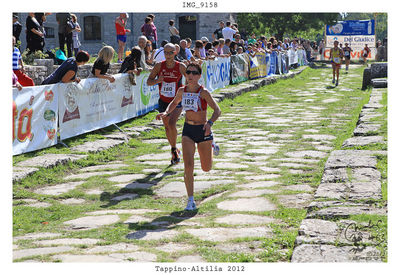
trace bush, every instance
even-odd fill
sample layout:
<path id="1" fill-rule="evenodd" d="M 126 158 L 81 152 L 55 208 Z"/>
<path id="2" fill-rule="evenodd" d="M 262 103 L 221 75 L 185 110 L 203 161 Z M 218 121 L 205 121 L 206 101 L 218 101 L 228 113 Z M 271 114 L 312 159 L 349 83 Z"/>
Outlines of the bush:
<path id="1" fill-rule="evenodd" d="M 34 61 L 34 59 L 45 59 L 49 57 L 49 55 L 47 54 L 45 54 L 41 51 L 36 51 L 32 53 L 31 53 L 27 50 L 25 50 L 22 54 L 22 59 L 24 63 L 25 64 L 29 65 L 33 65 Z"/>

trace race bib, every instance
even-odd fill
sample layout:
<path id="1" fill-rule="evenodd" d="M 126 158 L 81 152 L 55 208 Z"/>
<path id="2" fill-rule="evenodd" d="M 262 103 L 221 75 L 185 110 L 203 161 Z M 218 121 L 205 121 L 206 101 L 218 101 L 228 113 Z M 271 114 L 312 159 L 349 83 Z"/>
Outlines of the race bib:
<path id="1" fill-rule="evenodd" d="M 344 52 L 345 56 L 349 56 L 350 54 L 350 52 L 346 51 Z"/>
<path id="2" fill-rule="evenodd" d="M 161 95 L 165 96 L 166 97 L 175 97 L 176 85 L 176 83 L 174 82 L 163 82 L 161 88 L 161 92 L 160 90 Z"/>
<path id="3" fill-rule="evenodd" d="M 184 110 L 187 111 L 189 110 L 197 112 L 198 108 L 199 94 L 197 93 L 183 93 L 182 98 L 182 105 Z"/>
<path id="4" fill-rule="evenodd" d="M 333 57 L 333 61 L 338 64 L 340 63 L 340 58 L 339 57 L 335 57 L 334 59 Z"/>

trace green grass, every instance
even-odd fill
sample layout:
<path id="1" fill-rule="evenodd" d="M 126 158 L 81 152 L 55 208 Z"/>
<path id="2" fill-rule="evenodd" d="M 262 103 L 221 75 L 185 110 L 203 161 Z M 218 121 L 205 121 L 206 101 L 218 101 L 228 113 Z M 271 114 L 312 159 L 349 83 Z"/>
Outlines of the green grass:
<path id="1" fill-rule="evenodd" d="M 280 223 L 264 225 L 272 229 L 272 236 L 260 238 L 240 238 L 227 241 L 226 244 L 249 243 L 255 249 L 262 249 L 261 253 L 228 253 L 216 248 L 217 242 L 204 241 L 185 232 L 182 220 L 178 218 L 186 202 L 186 198 L 162 198 L 157 196 L 153 190 L 129 190 L 116 187 L 107 175 L 92 177 L 73 190 L 58 196 L 42 195 L 34 193 L 35 189 L 67 182 L 64 178 L 71 174 L 77 173 L 81 168 L 108 163 L 112 161 L 121 161 L 130 166 L 116 170 L 116 175 L 127 173 L 142 173 L 143 168 L 152 168 L 136 161 L 136 157 L 146 154 L 157 154 L 164 145 L 143 143 L 143 139 L 165 139 L 165 130 L 161 127 L 142 134 L 126 143 L 98 153 L 89 153 L 87 158 L 39 171 L 13 185 L 13 235 L 20 236 L 28 233 L 49 232 L 62 233 L 65 237 L 101 239 L 104 245 L 122 242 L 136 244 L 144 250 L 157 255 L 157 261 L 166 262 L 174 261 L 181 256 L 199 254 L 208 262 L 251 262 L 260 261 L 267 262 L 290 261 L 299 227 L 307 212 L 305 208 L 290 208 L 281 203 L 279 196 L 297 194 L 301 192 L 282 190 L 280 185 L 269 188 L 279 193 L 262 195 L 277 206 L 277 210 L 260 212 L 256 214 L 277 219 Z M 343 75 L 342 85 L 352 92 L 329 87 L 330 69 L 322 69 L 316 70 L 307 68 L 299 75 L 291 79 L 279 80 L 272 84 L 239 96 L 234 99 L 226 99 L 219 103 L 223 115 L 234 114 L 243 114 L 249 117 L 253 116 L 257 107 L 281 118 L 292 119 L 297 113 L 284 113 L 294 106 L 297 112 L 312 113 L 315 107 L 323 107 L 319 115 L 324 118 L 314 124 L 300 123 L 292 127 L 276 126 L 266 123 L 255 123 L 255 120 L 242 120 L 238 117 L 217 121 L 213 127 L 217 133 L 216 137 L 223 137 L 229 141 L 239 143 L 243 138 L 232 130 L 250 128 L 277 133 L 291 133 L 292 135 L 278 151 L 266 160 L 268 167 L 280 167 L 280 177 L 274 180 L 285 186 L 306 184 L 314 188 L 318 187 L 324 170 L 324 165 L 330 151 L 340 149 L 344 140 L 351 137 L 363 105 L 368 101 L 371 90 L 361 91 L 362 68 L 351 69 L 351 73 L 357 76 L 347 78 Z M 195 200 L 199 202 L 213 195 L 225 192 L 222 196 L 202 204 L 197 212 L 189 221 L 199 221 L 203 227 L 216 227 L 235 228 L 235 225 L 216 223 L 215 218 L 233 213 L 218 208 L 217 204 L 225 200 L 235 200 L 229 195 L 240 190 L 238 185 L 251 182 L 242 175 L 235 172 L 250 172 L 255 175 L 266 174 L 249 159 L 249 168 L 232 170 L 229 174 L 235 182 L 227 184 L 215 185 L 203 192 L 195 192 Z M 118 223 L 96 229 L 80 231 L 71 231 L 62 222 L 82 217 L 85 213 L 99 210 L 122 209 L 160 209 L 162 212 L 142 214 L 151 221 L 131 224 L 123 224 L 131 215 L 120 213 Z M 305 163 L 304 172 L 299 174 L 291 174 L 288 168 L 279 166 L 286 153 L 301 150 L 315 150 L 311 144 L 312 140 L 303 138 L 309 129 L 316 129 L 322 134 L 334 136 L 333 142 L 319 142 L 333 148 L 326 151 L 327 156 L 314 163 Z M 179 234 L 173 238 L 159 241 L 127 240 L 126 235 L 137 230 L 156 229 L 150 222 L 168 221 L 171 229 L 177 230 Z M 104 134 L 118 131 L 113 126 L 66 140 L 65 143 L 70 147 L 103 138 Z M 70 149 L 58 145 L 50 148 L 13 157 L 14 164 L 33 157 L 50 153 L 73 153 Z M 162 172 L 167 173 L 157 184 L 155 189 L 170 183 L 182 184 L 183 172 L 161 166 Z M 155 119 L 155 111 L 140 117 L 119 123 L 118 126 L 123 129 L 146 125 Z M 166 243 L 183 243 L 193 245 L 193 249 L 170 254 L 157 250 L 157 247 Z M 383 195 L 382 203 L 387 201 L 387 157 L 378 156 L 378 167 L 383 179 L 382 191 Z M 137 193 L 139 198 L 113 203 L 109 199 L 123 193 Z M 45 208 L 28 207 L 21 199 L 35 199 L 42 202 L 48 202 L 52 206 Z M 314 86 L 310 79 L 320 77 L 320 81 L 326 83 L 326 89 L 316 92 L 312 90 Z M 84 199 L 86 203 L 78 205 L 64 205 L 59 202 L 66 198 Z M 31 240 L 21 240 L 16 243 L 22 248 L 36 247 Z M 100 195 L 87 195 L 85 191 L 97 188 L 104 192 Z M 339 100 L 328 104 L 322 101 L 332 98 L 333 91 Z M 52 261 L 51 256 L 30 257 L 37 260 Z M 258 155 L 242 151 L 254 147 L 250 146 L 237 152 L 253 157 Z M 297 93 L 306 92 L 315 92 L 314 96 L 302 96 Z M 270 138 L 269 142 L 280 143 L 282 138 Z M 231 149 L 222 147 L 221 158 Z M 183 122 L 182 118 L 178 123 L 178 132 L 182 130 Z M 305 116 L 304 122 L 313 120 Z M 243 212 L 243 214 L 255 214 L 254 212 Z M 237 164 L 241 160 L 231 159 Z M 311 97 L 314 101 L 304 101 Z M 147 173 L 148 178 L 155 176 Z"/>

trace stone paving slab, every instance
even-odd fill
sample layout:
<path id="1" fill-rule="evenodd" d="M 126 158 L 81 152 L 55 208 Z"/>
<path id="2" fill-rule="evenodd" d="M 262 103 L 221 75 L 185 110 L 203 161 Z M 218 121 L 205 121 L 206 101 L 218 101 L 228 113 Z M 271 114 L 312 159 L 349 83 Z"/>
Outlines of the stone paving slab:
<path id="1" fill-rule="evenodd" d="M 215 248 L 222 251 L 226 253 L 236 253 L 255 254 L 259 254 L 265 252 L 265 249 L 261 247 L 261 242 L 257 241 L 250 241 L 252 242 L 230 243 L 220 243 L 215 246 Z"/>
<path id="2" fill-rule="evenodd" d="M 96 176 L 111 175 L 117 173 L 117 171 L 100 171 L 98 172 L 85 172 L 81 174 L 74 174 L 64 177 L 64 180 L 84 179 L 87 179 L 91 177 Z"/>
<path id="3" fill-rule="evenodd" d="M 66 254 L 62 254 L 60 255 L 56 255 L 52 257 L 55 260 L 62 261 L 60 262 L 67 263 L 98 263 L 117 262 L 124 262 L 124 260 L 120 258 L 113 257 L 110 255 L 78 255 Z"/>
<path id="4" fill-rule="evenodd" d="M 75 249 L 74 247 L 68 246 L 58 246 L 56 247 L 52 247 L 34 248 L 18 250 L 14 250 L 13 253 L 13 260 L 20 259 L 20 258 L 36 256 L 44 255 L 67 252 Z"/>
<path id="5" fill-rule="evenodd" d="M 120 183 L 127 183 L 135 180 L 144 179 L 148 176 L 144 174 L 124 174 L 120 175 L 111 177 L 108 178 L 109 181 Z"/>
<path id="6" fill-rule="evenodd" d="M 327 154 L 327 153 L 319 151 L 305 150 L 307 151 L 295 151 L 286 153 L 285 155 L 289 157 L 300 158 L 308 157 L 315 158 L 322 158 L 326 156 Z"/>
<path id="7" fill-rule="evenodd" d="M 190 244 L 178 243 L 169 243 L 159 246 L 157 246 L 157 249 L 162 251 L 164 252 L 171 253 L 183 251 L 187 250 L 191 250 L 195 249 L 195 246 Z"/>
<path id="8" fill-rule="evenodd" d="M 254 190 L 245 190 L 236 192 L 229 195 L 228 197 L 242 197 L 251 198 L 261 196 L 265 194 L 273 194 L 279 192 L 275 190 L 265 189 L 256 189 Z"/>
<path id="9" fill-rule="evenodd" d="M 13 168 L 13 172 L 12 177 L 13 183 L 21 180 L 33 174 L 40 169 L 36 168 L 30 167 L 20 167 L 14 166 Z"/>
<path id="10" fill-rule="evenodd" d="M 368 167 L 375 168 L 377 163 L 376 157 L 372 156 L 372 152 L 370 153 L 365 150 L 334 150 L 330 155 L 325 165 L 325 169 L 334 168 L 347 168 Z"/>
<path id="11" fill-rule="evenodd" d="M 47 154 L 45 155 L 39 156 L 28 159 L 24 161 L 22 161 L 16 164 L 15 167 L 29 167 L 46 168 L 50 168 L 57 165 L 61 165 L 65 164 L 69 161 L 74 161 L 88 157 L 85 155 L 63 154 Z"/>
<path id="12" fill-rule="evenodd" d="M 111 197 L 111 201 L 119 201 L 117 202 L 121 201 L 126 200 L 131 200 L 136 198 L 140 196 L 138 194 L 134 194 L 130 193 L 129 194 L 125 194 L 113 197 L 112 199 Z"/>
<path id="13" fill-rule="evenodd" d="M 129 165 L 122 163 L 109 163 L 111 164 L 98 165 L 87 167 L 80 169 L 79 172 L 91 172 L 95 171 L 113 169 L 117 169 L 122 168 L 129 167 Z"/>
<path id="14" fill-rule="evenodd" d="M 251 198 L 249 199 L 245 198 L 247 199 L 243 199 L 229 200 L 223 201 L 217 204 L 217 208 L 224 210 L 235 211 L 247 211 L 260 212 L 267 211 L 276 210 L 276 206 L 268 200 L 265 198 Z"/>
<path id="15" fill-rule="evenodd" d="M 387 215 L 387 209 L 385 208 L 377 208 L 369 206 L 360 206 L 348 207 L 344 206 L 342 207 L 331 207 L 325 208 L 315 211 L 313 211 L 308 214 L 307 213 L 307 218 L 329 218 L 327 219 L 336 218 L 349 218 L 350 215 L 359 215 L 363 214 L 380 215 Z"/>
<path id="16" fill-rule="evenodd" d="M 177 259 L 176 262 L 185 262 L 192 263 L 207 262 L 199 255 L 186 255 L 188 256 L 183 256 Z"/>
<path id="17" fill-rule="evenodd" d="M 110 139 L 101 139 L 99 140 L 94 141 L 90 142 L 87 142 L 83 144 L 75 146 L 71 148 L 71 151 L 82 152 L 91 153 L 95 153 L 106 150 L 124 143 L 126 142 L 124 140 Z"/>
<path id="18" fill-rule="evenodd" d="M 111 209 L 109 210 L 102 210 L 90 212 L 87 212 L 84 214 L 89 215 L 100 215 L 125 214 L 135 214 L 137 215 L 149 213 L 158 213 L 162 211 L 155 209 Z"/>
<path id="19" fill-rule="evenodd" d="M 70 228 L 75 230 L 79 229 L 80 230 L 84 229 L 84 230 L 96 228 L 103 226 L 108 225 L 115 223 L 119 221 L 119 216 L 117 215 L 105 215 L 101 216 L 100 215 L 96 216 L 87 216 L 64 222 L 64 224 L 70 226 Z"/>
<path id="20" fill-rule="evenodd" d="M 373 133 L 377 131 L 381 128 L 381 126 L 377 124 L 366 124 L 362 123 L 364 124 L 359 124 L 353 132 L 354 136 L 359 136 L 370 135 L 370 133 Z"/>
<path id="21" fill-rule="evenodd" d="M 343 143 L 342 148 L 352 147 L 359 146 L 364 146 L 377 143 L 384 143 L 384 139 L 383 136 L 357 136 L 345 140 Z"/>
<path id="22" fill-rule="evenodd" d="M 33 244 L 34 244 L 42 246 L 63 245 L 92 245 L 102 241 L 103 240 L 98 239 L 82 238 L 81 239 L 77 238 L 64 238 L 60 239 L 46 240 L 34 241 Z"/>
<path id="23" fill-rule="evenodd" d="M 277 195 L 277 196 L 279 203 L 280 203 L 286 207 L 291 208 L 298 208 L 302 209 L 308 205 L 312 201 L 314 197 L 312 194 L 306 193 L 299 193 L 301 194 L 285 195 Z"/>
<path id="24" fill-rule="evenodd" d="M 309 263 L 316 262 L 380 262 L 382 261 L 379 250 L 374 247 L 366 247 L 362 249 L 352 246 L 337 247 L 332 245 L 320 245 L 302 244 L 294 249 L 291 261 L 294 262 L 305 262 Z"/>
<path id="25" fill-rule="evenodd" d="M 101 246 L 97 246 L 90 248 L 86 249 L 84 252 L 88 254 L 103 253 L 109 253 L 123 251 L 123 252 L 136 251 L 140 249 L 140 247 L 136 245 L 128 243 L 115 243 L 117 244 L 105 245 Z"/>
<path id="26" fill-rule="evenodd" d="M 272 230 L 268 228 L 264 227 L 258 227 L 250 228 L 252 227 L 240 228 L 226 228 L 221 227 L 217 228 L 210 228 L 188 229 L 184 230 L 190 234 L 202 240 L 206 241 L 221 242 L 238 238 L 253 237 L 259 237 L 264 238 L 272 236 Z"/>
<path id="27" fill-rule="evenodd" d="M 241 184 L 236 186 L 238 187 L 247 189 L 248 188 L 252 189 L 255 188 L 268 188 L 273 186 L 280 185 L 281 183 L 273 181 L 256 181 L 246 184 Z"/>
<path id="28" fill-rule="evenodd" d="M 60 184 L 55 185 L 53 186 L 49 186 L 41 188 L 35 190 L 34 193 L 48 195 L 52 195 L 56 196 L 67 192 L 74 189 L 78 186 L 84 183 L 84 181 L 80 181 L 78 182 L 71 182 Z"/>
<path id="29" fill-rule="evenodd" d="M 13 241 L 24 240 L 30 240 L 46 238 L 52 238 L 61 236 L 63 234 L 59 233 L 43 232 L 41 233 L 30 233 L 25 235 L 19 236 L 13 238 Z"/>
<path id="30" fill-rule="evenodd" d="M 257 215 L 237 214 L 232 214 L 224 216 L 215 219 L 215 222 L 219 223 L 223 223 L 231 225 L 237 225 L 256 224 L 262 224 L 275 223 L 278 221 L 275 219 L 270 217 Z"/>
<path id="31" fill-rule="evenodd" d="M 151 240 L 171 239 L 173 238 L 179 234 L 179 232 L 175 230 L 158 229 L 154 230 L 141 230 L 130 233 L 126 236 L 127 239 L 146 240 L 144 241 Z"/>

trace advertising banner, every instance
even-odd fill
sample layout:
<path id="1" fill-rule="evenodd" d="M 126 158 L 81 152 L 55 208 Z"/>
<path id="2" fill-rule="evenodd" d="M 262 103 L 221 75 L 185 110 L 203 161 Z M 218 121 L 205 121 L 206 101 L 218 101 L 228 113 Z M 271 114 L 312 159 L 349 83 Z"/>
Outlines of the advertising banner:
<path id="1" fill-rule="evenodd" d="M 158 86 L 148 87 L 146 81 L 150 72 L 143 72 L 136 79 L 137 85 L 132 86 L 126 73 L 114 75 L 116 81 L 112 83 L 105 79 L 91 78 L 82 80 L 79 84 L 74 83 L 62 84 L 64 83 L 57 84 L 60 97 L 59 104 L 59 114 L 60 136 L 61 140 L 98 129 L 141 115 L 154 109 L 158 103 Z"/>
<path id="2" fill-rule="evenodd" d="M 254 57 L 249 56 L 250 64 L 250 79 L 253 79 L 261 77 L 266 77 L 267 75 L 267 68 L 266 63 L 267 65 L 266 56 L 266 55 L 267 54 L 258 52 Z"/>
<path id="3" fill-rule="evenodd" d="M 211 92 L 217 89 L 222 88 L 230 84 L 230 74 L 231 66 L 230 57 L 222 57 L 212 60 L 208 60 L 202 63 L 202 80 L 199 82 L 203 85 Z"/>
<path id="4" fill-rule="evenodd" d="M 268 75 L 272 75 L 276 73 L 277 65 L 277 54 L 276 52 L 272 52 L 270 55 L 270 65 L 268 73 Z"/>
<path id="5" fill-rule="evenodd" d="M 232 75 L 231 73 L 232 83 L 234 84 L 242 82 L 248 80 L 249 74 L 249 56 L 246 54 L 238 54 L 240 55 L 235 55 L 231 56 L 231 63 Z"/>
<path id="6" fill-rule="evenodd" d="M 12 126 L 13 134 L 13 155 L 20 154 L 52 146 L 57 144 L 57 132 L 58 110 L 58 93 L 54 89 L 54 85 L 41 86 L 25 87 L 20 91 L 13 89 L 13 121 Z"/>
<path id="7" fill-rule="evenodd" d="M 332 26 L 328 25 L 326 27 L 326 35 L 342 36 L 343 35 L 375 35 L 375 21 L 373 20 L 348 20 L 344 21 L 340 21 L 336 24 Z"/>
<path id="8" fill-rule="evenodd" d="M 370 49 L 371 51 L 367 59 L 375 59 L 376 52 L 375 29 L 375 24 L 374 20 L 350 20 L 348 21 L 339 21 L 336 25 L 332 26 L 326 26 L 326 49 L 324 53 L 324 58 L 329 58 L 329 54 L 330 48 L 334 48 L 334 42 L 337 41 L 344 47 L 346 42 L 352 49 L 351 58 L 355 58 L 357 59 L 362 58 L 363 50 L 366 44 Z"/>
<path id="9" fill-rule="evenodd" d="M 296 50 L 290 49 L 288 50 L 289 60 L 289 66 L 293 65 L 294 64 L 298 63 L 298 55 Z"/>

